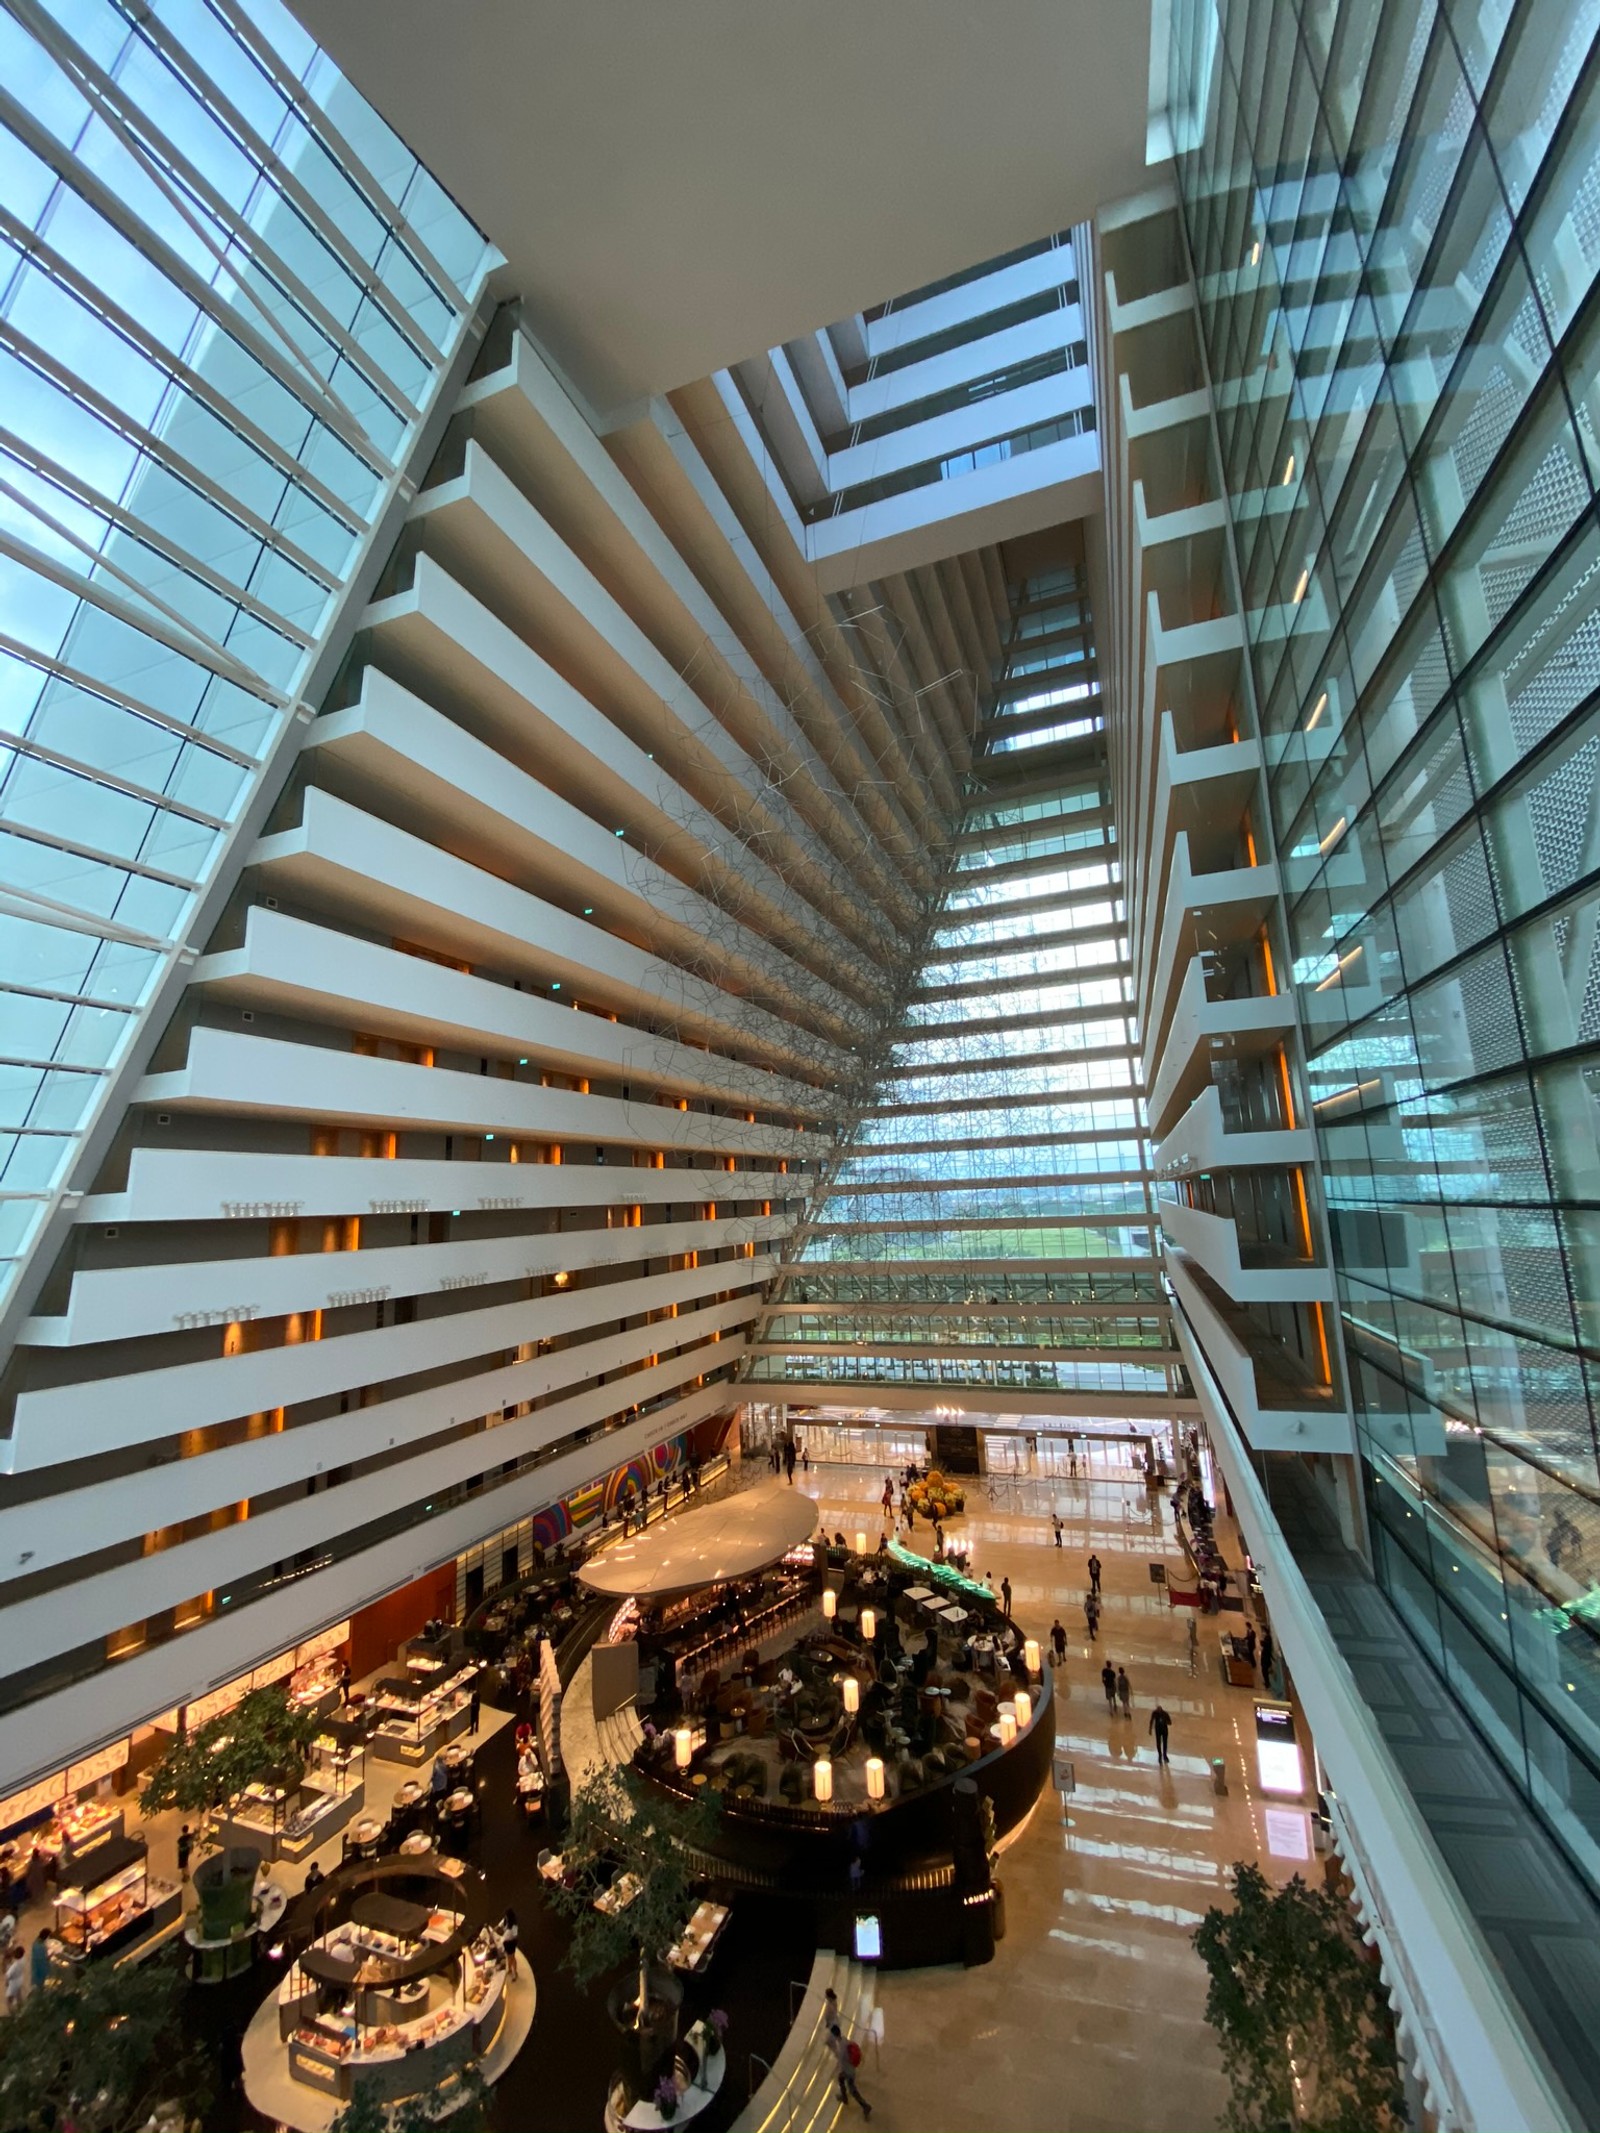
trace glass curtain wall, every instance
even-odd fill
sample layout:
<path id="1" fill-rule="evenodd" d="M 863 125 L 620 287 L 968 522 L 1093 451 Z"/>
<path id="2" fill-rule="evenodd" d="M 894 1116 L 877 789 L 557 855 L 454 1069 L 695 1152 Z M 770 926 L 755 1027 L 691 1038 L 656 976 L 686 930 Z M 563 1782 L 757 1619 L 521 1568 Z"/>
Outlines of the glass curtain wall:
<path id="1" fill-rule="evenodd" d="M 1178 162 L 1233 523 L 1334 1246 L 1378 1575 L 1484 1735 L 1595 1884 L 1600 1885 L 1600 1492 L 1595 1409 L 1600 1359 L 1600 536 L 1596 399 L 1600 365 L 1600 7 L 1593 1 L 1175 0 L 1174 108 L 1205 113 Z"/>
<path id="2" fill-rule="evenodd" d="M 798 1388 L 926 1387 L 929 1401 L 968 1394 L 968 1405 L 1003 1410 L 1006 1392 L 1094 1398 L 1097 1414 L 1123 1395 L 1167 1402 L 1179 1373 L 1154 1254 L 1151 1182 L 1130 1001 L 1131 980 L 1088 606 L 1081 574 L 1069 567 L 1013 587 L 1014 628 L 923 971 L 892 1049 L 890 1068 L 805 1232 L 797 1263 L 776 1294 L 752 1376 Z"/>
<path id="3" fill-rule="evenodd" d="M 167 959 L 181 951 L 193 908 L 282 733 L 494 256 L 483 237 L 275 0 L 152 0 L 0 0 L 0 1294 L 34 1232 Z"/>

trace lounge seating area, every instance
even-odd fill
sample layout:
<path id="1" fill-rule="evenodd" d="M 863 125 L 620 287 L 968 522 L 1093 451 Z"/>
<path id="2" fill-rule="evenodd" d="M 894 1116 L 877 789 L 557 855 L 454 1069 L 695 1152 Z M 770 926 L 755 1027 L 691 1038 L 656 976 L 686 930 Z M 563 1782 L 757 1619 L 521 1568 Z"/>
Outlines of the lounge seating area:
<path id="1" fill-rule="evenodd" d="M 1028 1681 L 1017 1634 L 992 1606 L 952 1604 L 951 1596 L 876 1569 L 831 1591 L 831 1615 L 816 1593 L 798 1625 L 800 1636 L 780 1646 L 750 1644 L 651 1708 L 639 1758 L 646 1767 L 710 1788 L 734 1800 L 857 1813 L 878 1809 L 975 1761 L 998 1745 L 1003 1709 Z M 863 1635 L 862 1615 L 870 1608 L 870 1640 Z"/>

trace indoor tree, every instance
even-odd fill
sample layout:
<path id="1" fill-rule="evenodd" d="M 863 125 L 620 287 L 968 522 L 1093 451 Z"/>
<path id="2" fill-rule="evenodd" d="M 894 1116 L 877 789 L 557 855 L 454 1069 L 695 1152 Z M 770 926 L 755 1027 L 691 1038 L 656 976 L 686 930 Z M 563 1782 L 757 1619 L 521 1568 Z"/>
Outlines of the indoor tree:
<path id="1" fill-rule="evenodd" d="M 1378 1973 L 1352 1930 L 1347 1907 L 1328 1891 L 1311 1888 L 1298 1876 L 1276 1889 L 1254 1864 L 1239 1862 L 1232 1869 L 1233 1907 L 1209 1909 L 1191 1937 L 1210 1975 L 1206 2015 L 1218 2036 L 1231 2095 L 1226 2124 L 1231 2133 L 1394 2133 L 1408 2123 L 1391 2017 Z"/>
<path id="2" fill-rule="evenodd" d="M 320 1724 L 314 1716 L 293 1706 L 281 1685 L 248 1692 L 235 1707 L 206 1721 L 193 1732 L 176 1737 L 146 1775 L 140 1801 L 140 1813 L 147 1817 L 167 1809 L 208 1817 L 220 1813 L 253 1782 L 274 1778 L 292 1792 L 302 1780 Z"/>
<path id="3" fill-rule="evenodd" d="M 567 1836 L 563 1846 L 564 1880 L 551 1888 L 551 1900 L 572 1924 L 571 1944 L 563 1962 L 580 1984 L 587 1984 L 629 1961 L 638 1967 L 637 2023 L 642 2026 L 650 2000 L 650 1973 L 682 1932 L 692 1906 L 694 1885 L 704 1871 L 697 1858 L 714 1835 L 720 1804 L 714 1799 L 685 1799 L 656 1787 L 630 1767 L 610 1766 L 591 1772 L 573 1791 Z M 595 1910 L 594 1900 L 620 1871 L 636 1874 L 641 1886 L 632 1901 L 613 1913 Z"/>
<path id="4" fill-rule="evenodd" d="M 0 2125 L 21 2130 L 71 2125 L 81 2133 L 132 2133 L 165 2107 L 177 2106 L 179 2120 L 186 2122 L 209 2101 L 198 2054 L 185 2042 L 176 2017 L 181 1981 L 173 1967 L 157 1962 L 119 1965 L 107 1960 L 57 1970 L 0 2025 Z"/>

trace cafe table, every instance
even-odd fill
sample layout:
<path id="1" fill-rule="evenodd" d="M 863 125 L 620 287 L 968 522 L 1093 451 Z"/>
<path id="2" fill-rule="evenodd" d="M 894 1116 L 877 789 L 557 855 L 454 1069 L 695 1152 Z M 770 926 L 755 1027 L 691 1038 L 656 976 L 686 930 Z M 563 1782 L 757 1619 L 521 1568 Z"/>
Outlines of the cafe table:
<path id="1" fill-rule="evenodd" d="M 668 1965 L 687 1974 L 697 1972 L 706 1966 L 730 1915 L 729 1908 L 706 1900 L 698 1905 L 680 1939 L 667 1952 Z"/>
<path id="2" fill-rule="evenodd" d="M 641 1877 L 631 1871 L 623 1874 L 594 1900 L 593 1906 L 596 1910 L 608 1915 L 615 1915 L 628 1907 L 640 1893 L 643 1885 Z"/>

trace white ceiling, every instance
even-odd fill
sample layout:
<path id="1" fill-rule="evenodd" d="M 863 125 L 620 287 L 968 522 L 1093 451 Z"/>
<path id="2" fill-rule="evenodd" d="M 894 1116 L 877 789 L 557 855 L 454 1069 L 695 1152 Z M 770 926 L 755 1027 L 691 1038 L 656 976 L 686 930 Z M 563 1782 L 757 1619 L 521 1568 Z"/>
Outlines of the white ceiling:
<path id="1" fill-rule="evenodd" d="M 600 413 L 676 385 L 1078 220 L 1143 182 L 1150 73 L 1150 9 L 1144 0 L 448 0 L 292 0 L 311 32 L 506 254 L 535 334 Z"/>

